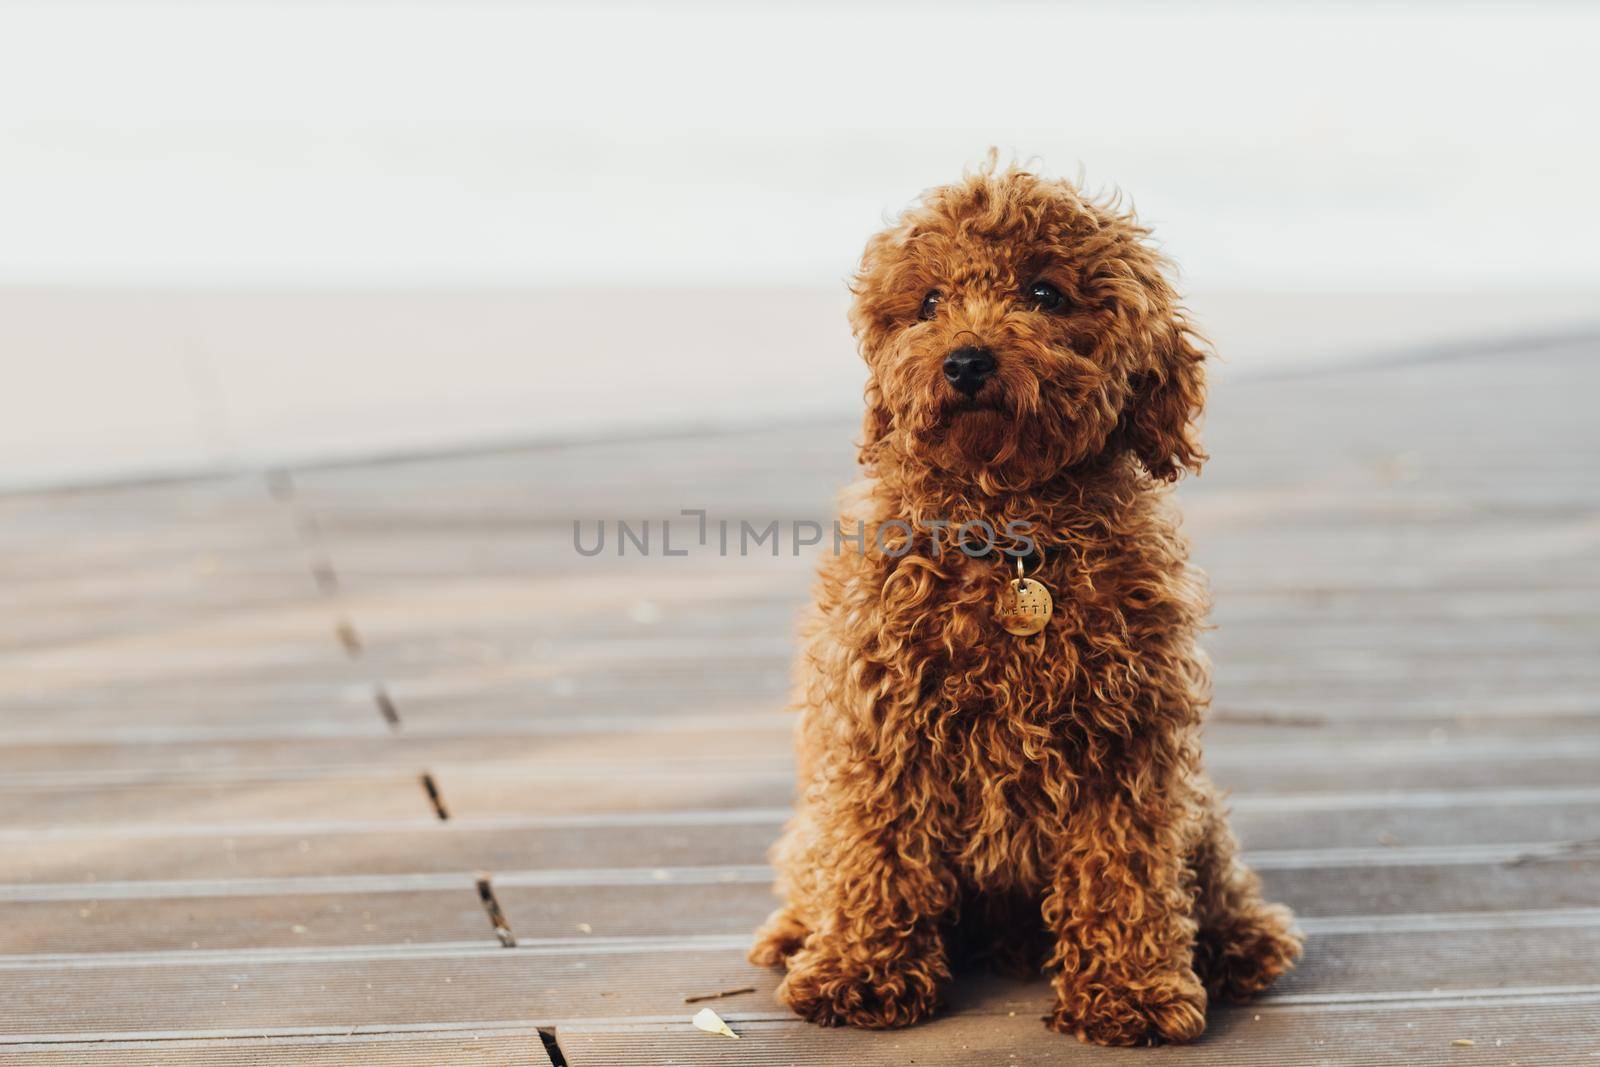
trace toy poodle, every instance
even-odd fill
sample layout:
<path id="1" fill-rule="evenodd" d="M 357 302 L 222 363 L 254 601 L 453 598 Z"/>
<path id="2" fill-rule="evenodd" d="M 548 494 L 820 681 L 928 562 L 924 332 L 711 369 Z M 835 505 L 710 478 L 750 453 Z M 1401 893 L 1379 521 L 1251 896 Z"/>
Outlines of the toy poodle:
<path id="1" fill-rule="evenodd" d="M 777 995 L 803 1018 L 878 1029 L 913 1024 L 935 1012 L 956 961 L 1053 976 L 1052 1028 L 1106 1046 L 1191 1041 L 1203 1031 L 1208 997 L 1247 1000 L 1292 966 L 1301 945 L 1289 910 L 1263 901 L 1256 876 L 1241 863 L 1218 793 L 1201 768 L 1198 733 L 1209 692 L 1208 665 L 1195 640 L 1208 604 L 1203 581 L 1189 566 L 1166 487 L 1205 459 L 1195 428 L 1204 395 L 1204 344 L 1189 324 L 1146 230 L 1115 203 L 1086 198 L 1074 185 L 991 164 L 956 184 L 933 190 L 868 244 L 852 289 L 851 322 L 869 368 L 860 479 L 844 495 L 832 553 L 825 553 L 800 663 L 798 811 L 774 851 L 783 903 L 758 933 L 751 961 L 788 968 Z"/>

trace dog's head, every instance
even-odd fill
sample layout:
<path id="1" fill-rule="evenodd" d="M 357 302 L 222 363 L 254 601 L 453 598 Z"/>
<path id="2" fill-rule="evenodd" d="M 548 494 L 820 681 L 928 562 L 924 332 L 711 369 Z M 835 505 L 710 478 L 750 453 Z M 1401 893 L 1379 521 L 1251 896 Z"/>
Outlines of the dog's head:
<path id="1" fill-rule="evenodd" d="M 854 284 L 851 320 L 870 370 L 864 456 L 871 462 L 921 463 L 991 491 L 1025 489 L 1107 451 L 1131 452 L 1156 479 L 1173 480 L 1184 470 L 1197 471 L 1203 458 L 1194 426 L 1204 395 L 1202 344 L 1188 326 L 1159 256 L 1146 242 L 1148 232 L 1114 206 L 1087 200 L 1069 183 L 992 167 L 957 184 L 933 190 L 889 229 L 870 239 Z"/>

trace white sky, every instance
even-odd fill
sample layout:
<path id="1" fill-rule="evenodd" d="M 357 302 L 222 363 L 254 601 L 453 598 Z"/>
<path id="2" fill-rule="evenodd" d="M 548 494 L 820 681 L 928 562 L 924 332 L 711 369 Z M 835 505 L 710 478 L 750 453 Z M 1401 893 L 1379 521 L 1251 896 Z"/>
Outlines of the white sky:
<path id="1" fill-rule="evenodd" d="M 47 0 L 0 7 L 0 283 L 415 284 L 834 282 L 848 271 L 865 235 L 924 186 L 951 178 L 990 144 L 1128 191 L 1198 288 L 1591 288 L 1600 283 L 1596 45 L 1600 14 L 1579 5 L 1328 4 L 1122 5 L 1112 11 L 1066 5 L 983 5 L 977 14 L 938 4 L 551 7 L 502 2 L 288 3 Z"/>

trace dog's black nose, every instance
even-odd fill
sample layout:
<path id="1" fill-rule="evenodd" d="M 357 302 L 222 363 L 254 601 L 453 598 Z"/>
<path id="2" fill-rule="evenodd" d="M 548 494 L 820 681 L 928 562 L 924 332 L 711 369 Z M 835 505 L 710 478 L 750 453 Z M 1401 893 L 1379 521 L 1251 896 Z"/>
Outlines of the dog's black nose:
<path id="1" fill-rule="evenodd" d="M 965 346 L 950 352 L 943 364 L 944 375 L 952 386 L 968 396 L 974 396 L 996 369 L 996 362 L 989 349 Z"/>

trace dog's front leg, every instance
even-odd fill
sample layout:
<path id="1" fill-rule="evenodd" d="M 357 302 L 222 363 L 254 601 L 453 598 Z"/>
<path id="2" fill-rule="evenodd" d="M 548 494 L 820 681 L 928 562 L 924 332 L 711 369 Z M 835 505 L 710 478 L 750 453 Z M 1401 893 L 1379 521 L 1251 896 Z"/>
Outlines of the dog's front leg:
<path id="1" fill-rule="evenodd" d="M 1044 920 L 1057 938 L 1052 964 L 1061 968 L 1053 981 L 1058 1003 L 1048 1020 L 1052 1028 L 1104 1046 L 1193 1041 L 1205 1028 L 1206 991 L 1192 968 L 1196 930 L 1190 895 L 1183 886 L 1184 861 L 1180 827 L 1183 805 L 1160 793 L 1137 801 L 1113 785 L 1107 796 L 1092 802 L 1074 817 L 1070 848 L 1044 904 Z"/>
<path id="2" fill-rule="evenodd" d="M 810 865 L 811 883 L 800 904 L 811 930 L 802 947 L 788 959 L 789 973 L 776 994 L 798 1014 L 821 1025 L 849 1025 L 872 1029 L 907 1026 L 930 1016 L 937 1007 L 941 987 L 951 976 L 940 924 L 956 898 L 954 888 L 926 834 L 911 819 L 886 825 L 864 813 L 833 811 L 824 826 L 812 827 L 800 862 Z"/>

